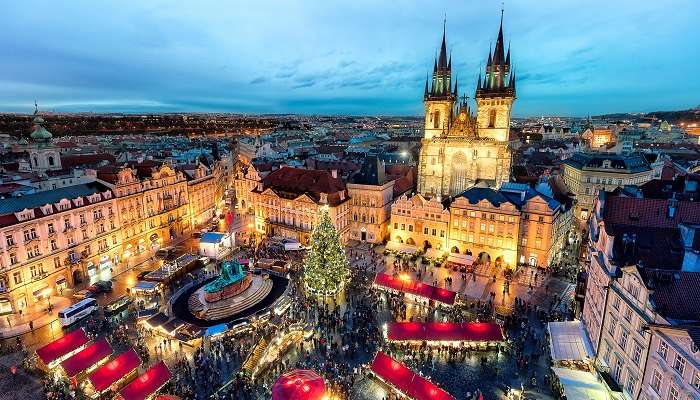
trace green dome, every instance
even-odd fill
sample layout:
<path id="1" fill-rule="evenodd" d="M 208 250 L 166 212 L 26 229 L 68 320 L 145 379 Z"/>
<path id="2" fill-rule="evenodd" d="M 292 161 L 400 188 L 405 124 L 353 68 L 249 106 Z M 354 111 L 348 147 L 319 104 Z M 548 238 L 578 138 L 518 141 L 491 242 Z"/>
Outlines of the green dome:
<path id="1" fill-rule="evenodd" d="M 34 129 L 30 136 L 31 136 L 32 139 L 39 141 L 44 141 L 52 139 L 52 134 L 48 131 L 41 125 L 37 124 Z"/>

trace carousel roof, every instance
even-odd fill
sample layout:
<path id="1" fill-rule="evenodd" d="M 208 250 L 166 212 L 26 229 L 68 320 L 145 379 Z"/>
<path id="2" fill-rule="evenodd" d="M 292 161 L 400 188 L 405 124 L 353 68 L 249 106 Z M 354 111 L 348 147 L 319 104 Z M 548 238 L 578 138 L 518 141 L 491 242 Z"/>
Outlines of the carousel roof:
<path id="1" fill-rule="evenodd" d="M 275 383 L 272 389 L 272 400 L 318 400 L 322 399 L 325 393 L 325 386 L 323 378 L 313 371 L 309 370 L 292 370 L 292 371 L 282 374 Z"/>

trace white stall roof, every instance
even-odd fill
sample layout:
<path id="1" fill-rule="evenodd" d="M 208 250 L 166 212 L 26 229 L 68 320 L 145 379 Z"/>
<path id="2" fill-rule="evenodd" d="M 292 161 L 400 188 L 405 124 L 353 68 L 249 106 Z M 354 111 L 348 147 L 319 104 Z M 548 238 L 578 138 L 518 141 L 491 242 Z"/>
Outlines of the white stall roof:
<path id="1" fill-rule="evenodd" d="M 581 321 L 566 321 L 564 322 L 549 322 L 548 327 L 550 338 L 550 347 L 552 359 L 556 361 L 560 361 L 564 360 L 571 361 L 583 361 L 594 357 L 592 347 L 584 330 Z"/>
<path id="2" fill-rule="evenodd" d="M 589 372 L 564 368 L 552 368 L 564 389 L 567 400 L 608 400 L 610 397 L 603 383 L 599 381 L 593 373 Z"/>

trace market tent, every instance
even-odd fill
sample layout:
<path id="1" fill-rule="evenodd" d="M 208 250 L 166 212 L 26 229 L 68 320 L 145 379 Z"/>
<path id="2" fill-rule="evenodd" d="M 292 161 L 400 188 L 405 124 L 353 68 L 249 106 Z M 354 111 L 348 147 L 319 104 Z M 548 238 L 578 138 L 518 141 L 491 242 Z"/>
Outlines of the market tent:
<path id="1" fill-rule="evenodd" d="M 447 259 L 448 262 L 469 266 L 473 264 L 474 260 L 472 256 L 470 255 L 455 253 L 450 253 Z"/>
<path id="2" fill-rule="evenodd" d="M 387 336 L 389 340 L 396 341 L 412 340 L 421 341 L 501 341 L 505 340 L 501 327 L 495 323 L 450 323 L 430 322 L 426 323 L 422 322 L 390 322 L 387 327 Z"/>
<path id="3" fill-rule="evenodd" d="M 141 365 L 141 361 L 134 349 L 129 349 L 96 370 L 89 375 L 88 379 L 94 388 L 96 392 L 101 393 L 135 370 Z"/>
<path id="4" fill-rule="evenodd" d="M 444 251 L 438 250 L 431 248 L 427 248 L 424 255 L 425 258 L 436 259 L 441 257 L 444 255 Z"/>
<path id="5" fill-rule="evenodd" d="M 171 376 L 171 372 L 163 361 L 161 361 L 136 378 L 122 389 L 117 397 L 120 400 L 145 400 L 149 398 L 154 394 L 170 380 Z"/>
<path id="6" fill-rule="evenodd" d="M 454 304 L 456 297 L 456 292 L 436 287 L 413 279 L 407 276 L 394 276 L 383 273 L 377 273 L 374 283 L 379 286 L 417 296 L 423 297 L 450 305 Z"/>
<path id="7" fill-rule="evenodd" d="M 272 400 L 321 400 L 325 394 L 325 384 L 323 378 L 311 370 L 293 370 L 281 375 L 275 383 L 272 389 Z"/>
<path id="8" fill-rule="evenodd" d="M 606 400 L 610 398 L 606 389 L 603 383 L 599 381 L 593 373 L 585 371 L 575 370 L 564 368 L 552 368 L 564 390 L 567 400 Z"/>
<path id="9" fill-rule="evenodd" d="M 454 397 L 428 380 L 420 376 L 409 369 L 403 364 L 395 360 L 382 352 L 378 352 L 375 357 L 371 365 L 371 370 L 377 377 L 391 385 L 404 394 L 415 400 L 455 400 Z"/>
<path id="10" fill-rule="evenodd" d="M 79 328 L 48 344 L 36 350 L 36 353 L 40 360 L 48 367 L 52 367 L 52 364 L 56 364 L 66 358 L 72 353 L 81 348 L 89 341 L 83 329 Z"/>
<path id="11" fill-rule="evenodd" d="M 61 366 L 69 378 L 72 378 L 96 364 L 100 361 L 109 357 L 113 353 L 113 349 L 105 338 L 101 338 L 74 355 L 62 362 Z"/>
<path id="12" fill-rule="evenodd" d="M 581 321 L 567 321 L 563 322 L 549 322 L 548 327 L 550 338 L 550 346 L 551 356 L 554 361 L 584 361 L 594 357 L 592 346 L 585 332 Z"/>
<path id="13" fill-rule="evenodd" d="M 391 241 L 386 244 L 386 249 L 395 251 L 401 253 L 411 254 L 411 255 L 415 254 L 418 250 L 416 246 L 415 246 Z"/>

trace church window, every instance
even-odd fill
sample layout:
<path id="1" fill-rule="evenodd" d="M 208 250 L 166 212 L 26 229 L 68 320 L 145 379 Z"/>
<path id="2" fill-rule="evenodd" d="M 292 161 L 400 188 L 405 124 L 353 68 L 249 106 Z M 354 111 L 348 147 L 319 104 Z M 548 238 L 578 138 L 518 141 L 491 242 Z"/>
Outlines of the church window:
<path id="1" fill-rule="evenodd" d="M 495 109 L 491 109 L 489 112 L 489 123 L 488 127 L 491 128 L 495 127 L 496 117 L 496 111 Z"/>
<path id="2" fill-rule="evenodd" d="M 439 111 L 435 111 L 433 121 L 433 128 L 437 129 L 438 128 L 440 127 L 440 113 Z"/>
<path id="3" fill-rule="evenodd" d="M 53 156 L 49 156 L 48 158 L 48 162 L 49 166 L 54 166 L 54 158 Z"/>

